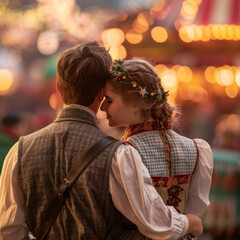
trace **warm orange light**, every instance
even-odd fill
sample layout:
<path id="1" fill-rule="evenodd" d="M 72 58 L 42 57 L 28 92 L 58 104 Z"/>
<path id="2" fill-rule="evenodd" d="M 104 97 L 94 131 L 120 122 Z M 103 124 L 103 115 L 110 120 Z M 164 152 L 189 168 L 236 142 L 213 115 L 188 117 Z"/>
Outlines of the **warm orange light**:
<path id="1" fill-rule="evenodd" d="M 199 25 L 201 26 L 195 25 L 187 25 L 183 26 L 184 22 L 181 24 L 179 24 L 180 19 L 177 19 L 175 23 L 175 27 L 177 22 L 177 26 L 176 28 L 178 29 L 180 38 L 185 42 L 197 41 L 202 40 L 200 41 L 219 40 L 240 40 L 240 27 L 235 25 L 219 24 L 210 24 L 206 26 L 204 25 Z M 181 26 L 183 27 L 178 27 Z"/>
<path id="2" fill-rule="evenodd" d="M 192 71 L 189 67 L 185 66 L 180 67 L 177 71 L 177 78 L 182 82 L 186 83 L 191 81 L 193 76 Z"/>
<path id="3" fill-rule="evenodd" d="M 226 94 L 229 98 L 233 98 L 237 97 L 238 93 L 238 87 L 234 85 L 229 85 L 231 86 L 226 86 L 225 89 Z"/>
<path id="4" fill-rule="evenodd" d="M 148 21 L 144 15 L 143 13 L 139 13 L 137 17 L 137 19 L 141 25 L 146 26 L 148 27 L 149 25 Z"/>
<path id="5" fill-rule="evenodd" d="M 234 33 L 233 26 L 231 25 L 227 25 L 226 28 L 227 34 L 227 38 L 225 39 L 229 40 L 232 40 L 234 37 Z"/>
<path id="6" fill-rule="evenodd" d="M 106 37 L 107 43 L 111 46 L 116 46 L 120 45 L 124 42 L 125 38 L 124 34 L 122 30 L 118 28 L 111 28 L 113 29 L 108 29 Z"/>
<path id="7" fill-rule="evenodd" d="M 168 34 L 165 28 L 158 26 L 156 27 L 154 27 L 151 31 L 151 35 L 154 41 L 158 42 L 159 43 L 165 42 L 167 40 L 168 36 Z"/>
<path id="8" fill-rule="evenodd" d="M 229 69 L 223 69 L 219 71 L 219 75 L 221 83 L 226 86 L 228 86 L 232 84 L 234 79 L 233 74 L 233 72 Z"/>
<path id="9" fill-rule="evenodd" d="M 102 40 L 104 44 L 108 44 L 107 35 L 107 34 L 109 30 L 110 29 L 108 29 L 104 30 L 101 34 L 101 40 Z"/>
<path id="10" fill-rule="evenodd" d="M 207 38 L 209 38 L 209 40 L 212 39 L 213 35 L 212 34 L 211 25 L 207 25 L 209 26 L 205 26 L 205 30 L 204 33 L 205 33 Z"/>
<path id="11" fill-rule="evenodd" d="M 176 102 L 177 92 L 175 88 L 175 92 L 172 88 L 171 91 L 170 89 L 171 93 L 168 97 L 168 103 L 172 105 L 176 105 Z"/>
<path id="12" fill-rule="evenodd" d="M 206 100 L 206 99 L 208 96 L 208 94 L 206 90 L 199 86 L 197 87 L 195 87 L 194 91 L 194 95 L 192 99 L 192 101 L 197 102 L 201 102 L 205 100 Z"/>
<path id="13" fill-rule="evenodd" d="M 198 7 L 196 3 L 197 2 L 191 1 L 185 1 L 182 6 L 182 7 L 186 13 L 192 15 L 196 15 L 197 11 L 198 11 Z"/>
<path id="14" fill-rule="evenodd" d="M 234 35 L 233 40 L 240 40 L 240 28 L 237 26 L 233 25 L 233 27 Z"/>
<path id="15" fill-rule="evenodd" d="M 135 32 L 139 33 L 143 33 L 147 31 L 149 27 L 148 23 L 145 19 L 145 23 L 142 18 L 141 22 L 140 23 L 139 19 L 135 19 L 137 20 L 134 20 L 132 24 L 132 28 Z"/>
<path id="16" fill-rule="evenodd" d="M 148 26 L 153 24 L 154 22 L 154 21 L 151 16 L 147 13 L 146 12 L 144 13 L 142 12 L 138 14 L 137 18 L 142 25 L 144 25 Z"/>
<path id="17" fill-rule="evenodd" d="M 179 88 L 179 93 L 180 97 L 184 100 L 189 100 L 188 93 L 188 86 L 186 85 L 181 85 Z"/>
<path id="18" fill-rule="evenodd" d="M 239 131 L 240 125 L 240 120 L 238 116 L 239 115 L 233 114 L 229 114 L 231 115 L 225 115 L 221 121 L 217 124 L 216 130 L 216 134 L 219 135 L 223 134 L 227 129 L 230 130 L 235 131 Z"/>
<path id="19" fill-rule="evenodd" d="M 189 20 L 195 19 L 193 18 L 195 17 L 198 10 L 198 5 L 193 1 L 184 1 L 182 5 L 181 11 L 181 15 L 186 19 Z"/>
<path id="20" fill-rule="evenodd" d="M 202 0 L 195 0 L 195 2 L 198 6 L 199 5 L 202 3 Z"/>
<path id="21" fill-rule="evenodd" d="M 62 102 L 61 98 L 57 92 L 53 93 L 52 93 L 49 98 L 49 105 L 55 110 L 56 110 L 61 107 L 62 107 Z"/>
<path id="22" fill-rule="evenodd" d="M 1 69 L 0 72 L 0 95 L 6 94 L 7 92 L 11 87 L 13 83 L 13 77 L 12 73 L 9 70 L 5 69 Z"/>
<path id="23" fill-rule="evenodd" d="M 227 39 L 227 25 L 220 25 L 220 34 L 222 39 Z"/>
<path id="24" fill-rule="evenodd" d="M 235 77 L 235 81 L 237 84 L 239 88 L 240 86 L 240 71 L 239 69 L 236 73 Z"/>
<path id="25" fill-rule="evenodd" d="M 194 96 L 195 92 L 195 87 L 191 85 L 189 85 L 187 89 L 187 98 L 190 100 L 192 100 Z"/>
<path id="26" fill-rule="evenodd" d="M 204 32 L 203 32 L 201 27 L 200 26 L 196 26 L 195 31 L 195 41 L 202 40 L 203 40 L 204 33 L 203 35 Z"/>
<path id="27" fill-rule="evenodd" d="M 226 127 L 225 120 L 221 121 L 221 122 L 217 124 L 215 132 L 216 132 L 216 135 L 222 135 L 226 129 Z"/>
<path id="28" fill-rule="evenodd" d="M 213 83 L 215 82 L 214 76 L 215 70 L 216 72 L 216 67 L 210 66 L 211 67 L 207 67 L 207 69 L 205 71 L 205 77 L 208 82 Z"/>
<path id="29" fill-rule="evenodd" d="M 225 96 L 226 92 L 225 94 L 225 89 L 219 84 L 213 84 L 212 87 L 213 90 L 216 95 L 221 97 Z"/>
<path id="30" fill-rule="evenodd" d="M 172 70 L 166 70 L 164 71 L 163 71 L 161 75 L 163 76 L 161 78 L 162 84 L 165 88 L 175 88 L 177 84 L 177 78 L 175 72 Z"/>
<path id="31" fill-rule="evenodd" d="M 166 1 L 164 0 L 157 0 L 156 2 L 155 0 L 154 6 L 150 9 L 149 13 L 152 18 L 157 19 L 163 19 L 166 15 L 167 14 L 162 12 L 162 11 L 164 8 L 166 4 Z M 162 14 L 159 14 L 160 13 Z"/>
<path id="32" fill-rule="evenodd" d="M 123 45 L 118 45 L 120 46 L 112 47 L 110 48 L 109 53 L 111 56 L 113 60 L 118 59 L 122 59 L 126 58 L 127 54 L 127 50 L 126 49 Z"/>
<path id="33" fill-rule="evenodd" d="M 223 74 L 221 74 L 223 70 L 224 72 L 224 68 L 222 67 L 218 68 L 217 68 L 215 73 L 215 77 L 216 81 L 220 86 L 224 86 L 225 85 L 222 81 L 223 79 L 222 78 Z"/>
<path id="34" fill-rule="evenodd" d="M 192 26 L 187 26 L 187 32 L 188 36 L 192 41 L 197 39 L 196 34 L 196 26 L 194 25 L 190 25 Z"/>
<path id="35" fill-rule="evenodd" d="M 227 128 L 229 129 L 236 130 L 238 131 L 240 127 L 240 122 L 239 117 L 235 114 L 229 114 L 231 115 L 227 116 L 226 123 Z"/>
<path id="36" fill-rule="evenodd" d="M 137 44 L 141 42 L 143 38 L 142 34 L 137 33 L 131 30 L 126 33 L 126 38 L 129 43 L 133 44 Z"/>
<path id="37" fill-rule="evenodd" d="M 162 72 L 168 69 L 165 65 L 161 64 L 159 64 L 155 66 L 155 68 L 157 72 L 161 79 L 161 76 Z"/>
<path id="38" fill-rule="evenodd" d="M 192 42 L 193 38 L 190 37 L 188 31 L 188 26 L 184 26 L 180 28 L 179 31 L 179 37 L 183 40 L 181 41 L 188 42 Z"/>
<path id="39" fill-rule="evenodd" d="M 209 41 L 211 37 L 211 33 L 209 33 L 208 28 L 207 30 L 206 26 L 201 25 L 200 27 L 199 25 L 199 28 L 201 32 L 201 39 L 199 40 L 205 41 L 203 42 Z"/>
<path id="40" fill-rule="evenodd" d="M 177 31 L 179 31 L 182 26 L 184 25 L 184 21 L 181 19 L 179 18 L 175 20 L 174 25 Z"/>
<path id="41" fill-rule="evenodd" d="M 213 25 L 211 30 L 212 30 L 213 35 L 214 39 L 219 39 L 220 38 L 219 25 Z"/>
<path id="42" fill-rule="evenodd" d="M 180 69 L 179 68 L 183 67 L 179 65 L 174 65 L 170 68 L 176 72 Z"/>

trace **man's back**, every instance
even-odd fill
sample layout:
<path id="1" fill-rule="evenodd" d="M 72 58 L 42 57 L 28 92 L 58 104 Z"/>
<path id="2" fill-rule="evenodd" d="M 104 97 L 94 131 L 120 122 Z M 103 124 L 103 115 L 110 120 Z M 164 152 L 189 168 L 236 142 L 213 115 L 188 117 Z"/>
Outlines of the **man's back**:
<path id="1" fill-rule="evenodd" d="M 33 134 L 27 136 L 20 140 L 19 162 L 21 160 L 21 167 L 19 167 L 19 181 L 24 193 L 26 201 L 26 222 L 31 232 L 37 237 L 46 214 L 47 208 L 54 198 L 58 187 L 71 169 L 74 164 L 84 152 L 105 135 L 97 128 L 93 116 L 86 111 L 72 107 L 68 107 L 62 111 L 56 121 L 47 127 Z M 111 159 L 116 148 L 121 143 L 118 143 L 113 146 L 108 148 L 96 158 L 80 177 L 78 181 L 74 184 L 58 217 L 49 232 L 48 239 L 103 239 L 107 236 L 110 237 L 120 230 L 120 224 L 118 221 L 120 213 L 114 208 L 109 191 L 109 171 L 111 164 Z"/>

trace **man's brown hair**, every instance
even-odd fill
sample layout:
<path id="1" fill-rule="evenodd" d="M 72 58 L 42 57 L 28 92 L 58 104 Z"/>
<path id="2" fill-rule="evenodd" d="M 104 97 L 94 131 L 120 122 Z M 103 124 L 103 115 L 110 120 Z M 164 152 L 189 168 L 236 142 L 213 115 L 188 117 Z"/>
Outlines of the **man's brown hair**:
<path id="1" fill-rule="evenodd" d="M 59 56 L 57 64 L 57 75 L 59 87 L 63 100 L 65 104 L 78 104 L 82 105 L 87 106 L 91 105 L 94 101 L 95 97 L 99 94 L 100 90 L 104 87 L 106 81 L 109 76 L 110 72 L 109 70 L 112 64 L 112 60 L 111 57 L 104 47 L 99 46 L 97 42 L 93 41 L 93 42 L 84 43 L 68 49 L 66 50 Z"/>

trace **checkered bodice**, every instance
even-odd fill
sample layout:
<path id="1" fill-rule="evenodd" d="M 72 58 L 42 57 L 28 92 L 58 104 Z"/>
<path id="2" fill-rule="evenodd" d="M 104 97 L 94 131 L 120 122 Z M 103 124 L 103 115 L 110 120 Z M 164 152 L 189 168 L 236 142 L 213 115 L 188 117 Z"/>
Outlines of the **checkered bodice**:
<path id="1" fill-rule="evenodd" d="M 148 129 L 143 131 L 135 131 L 135 133 L 131 134 L 126 138 L 125 136 L 125 141 L 134 146 L 138 151 L 152 178 L 153 184 L 163 199 L 166 204 L 174 206 L 179 212 L 183 212 L 188 195 L 188 187 L 197 162 L 198 154 L 197 148 L 193 140 L 180 135 L 170 129 L 164 130 L 170 145 L 170 164 L 167 164 L 166 157 L 166 150 L 158 129 L 152 130 Z M 170 167 L 169 171 L 166 170 Z"/>
<path id="2" fill-rule="evenodd" d="M 151 176 L 167 176 L 166 161 L 165 163 L 166 156 L 163 142 L 162 141 L 157 130 L 151 131 L 145 131 L 134 135 L 128 138 L 127 141 L 133 144 L 140 154 L 142 158 L 143 162 L 148 169 Z M 193 172 L 196 162 L 197 154 L 194 142 L 190 139 L 182 136 L 171 130 L 166 130 L 167 135 L 171 146 L 171 160 L 172 166 L 171 171 L 172 175 L 176 175 L 189 174 Z"/>

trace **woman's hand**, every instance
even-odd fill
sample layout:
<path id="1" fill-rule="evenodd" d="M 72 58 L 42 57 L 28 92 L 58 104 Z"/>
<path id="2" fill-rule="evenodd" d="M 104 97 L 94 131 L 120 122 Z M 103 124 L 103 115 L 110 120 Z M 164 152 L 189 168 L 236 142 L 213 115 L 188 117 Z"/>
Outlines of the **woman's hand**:
<path id="1" fill-rule="evenodd" d="M 191 234 L 195 237 L 199 237 L 203 232 L 203 228 L 201 219 L 197 216 L 192 214 L 186 214 L 186 218 L 187 217 L 189 222 L 189 226 L 187 234 Z"/>

